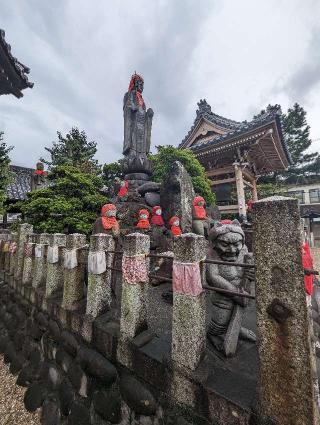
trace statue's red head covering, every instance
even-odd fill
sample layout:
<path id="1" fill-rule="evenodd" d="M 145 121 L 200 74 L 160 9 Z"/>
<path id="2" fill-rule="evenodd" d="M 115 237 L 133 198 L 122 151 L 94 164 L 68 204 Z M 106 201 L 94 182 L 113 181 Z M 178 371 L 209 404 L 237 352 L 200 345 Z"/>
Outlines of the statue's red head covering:
<path id="1" fill-rule="evenodd" d="M 161 215 L 157 215 L 156 213 L 158 210 L 162 210 L 161 206 L 154 206 L 152 210 L 152 214 L 151 223 L 158 226 L 164 226 L 164 222 L 162 217 Z"/>
<path id="2" fill-rule="evenodd" d="M 120 226 L 119 225 L 115 216 L 108 217 L 106 215 L 108 211 L 112 210 L 116 212 L 116 207 L 115 205 L 110 203 L 111 204 L 105 204 L 101 209 L 102 225 L 104 229 L 109 230 L 113 228 L 117 228 Z"/>
<path id="3" fill-rule="evenodd" d="M 180 221 L 179 217 L 178 216 L 174 216 L 169 220 L 169 224 L 171 227 L 171 229 L 170 229 L 173 236 L 180 236 L 182 232 L 180 226 L 175 225 L 174 223 L 178 220 Z"/>
<path id="4" fill-rule="evenodd" d="M 146 230 L 150 228 L 150 224 L 148 219 L 150 215 L 148 210 L 144 209 L 141 209 L 139 212 L 139 220 L 136 226 L 136 227 L 140 229 L 144 229 Z M 143 218 L 140 216 L 145 215 L 147 216 L 147 218 Z"/>
<path id="5" fill-rule="evenodd" d="M 205 219 L 207 218 L 207 214 L 205 209 L 204 206 L 200 206 L 199 203 L 202 202 L 203 202 L 205 206 L 205 201 L 203 197 L 201 196 L 196 196 L 193 200 L 193 205 L 195 218 L 198 219 Z"/>
<path id="6" fill-rule="evenodd" d="M 141 80 L 143 83 L 144 81 L 141 75 L 135 73 L 135 74 L 132 75 L 129 85 L 128 90 L 129 93 L 135 89 L 135 84 L 137 80 Z M 136 96 L 137 100 L 140 105 L 140 106 L 144 106 L 144 100 L 141 93 L 137 91 L 136 92 Z"/>

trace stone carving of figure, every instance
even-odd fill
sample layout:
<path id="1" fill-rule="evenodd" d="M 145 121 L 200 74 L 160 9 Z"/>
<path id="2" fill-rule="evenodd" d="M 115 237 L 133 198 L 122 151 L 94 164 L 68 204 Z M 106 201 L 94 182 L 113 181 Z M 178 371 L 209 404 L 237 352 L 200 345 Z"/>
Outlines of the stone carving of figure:
<path id="1" fill-rule="evenodd" d="M 153 114 L 153 110 L 150 108 L 146 109 L 145 103 L 142 95 L 144 84 L 143 78 L 139 74 L 134 74 L 131 79 L 128 90 L 124 97 L 123 105 L 124 115 L 124 136 L 123 155 L 131 157 L 145 157 L 150 152 L 151 132 Z"/>
<path id="2" fill-rule="evenodd" d="M 36 164 L 36 169 L 33 174 L 32 179 L 32 185 L 31 190 L 36 190 L 44 188 L 47 186 L 47 173 L 44 169 L 44 165 L 41 161 Z"/>
<path id="3" fill-rule="evenodd" d="M 101 216 L 97 219 L 95 223 L 94 222 L 93 234 L 98 234 L 102 233 L 111 234 L 114 236 L 118 236 L 120 233 L 120 229 L 119 224 L 116 217 L 117 212 L 116 205 L 109 203 L 111 204 L 105 204 L 101 209 Z"/>
<path id="4" fill-rule="evenodd" d="M 205 207 L 206 205 L 204 198 L 201 196 L 197 196 L 193 199 L 192 218 L 192 224 L 193 232 L 199 235 L 203 236 L 207 236 L 209 227 L 209 221 Z"/>
<path id="5" fill-rule="evenodd" d="M 207 259 L 220 260 L 230 263 L 230 265 L 210 264 L 209 262 L 206 267 L 206 279 L 208 285 L 235 292 L 249 293 L 254 279 L 254 273 L 253 269 L 240 267 L 232 264 L 236 262 L 241 263 L 252 262 L 245 244 L 244 233 L 238 221 L 235 220 L 227 224 L 222 224 L 218 223 L 216 227 L 212 228 L 209 234 L 210 247 Z M 248 298 L 235 295 L 224 294 L 212 291 L 211 295 L 211 302 L 212 306 L 211 315 L 211 319 L 208 330 L 208 338 L 218 350 L 223 351 L 226 356 L 234 355 L 235 353 L 239 337 L 252 342 L 256 341 L 256 336 L 252 331 L 242 326 L 241 322 L 246 308 L 248 304 Z"/>

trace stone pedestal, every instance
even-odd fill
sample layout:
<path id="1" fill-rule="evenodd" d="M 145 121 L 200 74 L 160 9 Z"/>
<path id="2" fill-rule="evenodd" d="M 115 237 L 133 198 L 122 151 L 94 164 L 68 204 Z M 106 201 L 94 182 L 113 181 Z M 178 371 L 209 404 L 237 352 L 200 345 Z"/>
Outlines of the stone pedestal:
<path id="1" fill-rule="evenodd" d="M 310 320 L 307 307 L 302 260 L 302 246 L 298 200 L 279 197 L 272 197 L 254 203 L 253 209 L 254 223 L 254 253 L 256 268 L 256 292 L 258 340 L 257 340 L 260 363 L 258 391 L 260 408 L 261 424 L 286 425 L 298 424 L 305 425 L 314 425 L 319 423 L 316 395 L 314 359 L 311 346 L 310 329 Z"/>
<path id="2" fill-rule="evenodd" d="M 147 303 L 148 285 L 149 279 L 148 275 L 149 269 L 149 261 L 146 257 L 150 249 L 150 240 L 149 236 L 138 233 L 134 233 L 124 237 L 123 252 L 123 265 L 122 270 L 123 274 L 122 289 L 121 314 L 120 329 L 121 335 L 131 339 L 147 328 Z"/>
<path id="3" fill-rule="evenodd" d="M 16 255 L 16 263 L 15 267 L 14 276 L 15 280 L 20 280 L 22 277 L 24 261 L 25 243 L 26 241 L 27 243 L 27 236 L 33 232 L 33 226 L 29 224 L 25 223 L 20 225 L 19 224 L 18 233 L 18 245 Z"/>
<path id="4" fill-rule="evenodd" d="M 107 252 L 115 250 L 115 243 L 114 239 L 111 235 L 101 234 L 97 234 L 90 237 L 90 248 L 88 260 L 88 282 L 87 301 L 86 314 L 95 318 L 109 309 L 112 301 L 111 278 L 113 272 L 105 267 L 111 267 L 113 264 L 114 254 Z"/>
<path id="5" fill-rule="evenodd" d="M 66 235 L 64 234 L 56 233 L 49 236 L 49 244 L 47 254 L 47 268 L 46 291 L 46 297 L 50 297 L 55 292 L 63 287 L 63 249 L 66 244 Z"/>
<path id="6" fill-rule="evenodd" d="M 23 270 L 22 281 L 23 285 L 25 285 L 32 282 L 33 273 L 34 269 L 34 250 L 36 243 L 37 237 L 38 236 L 34 233 L 28 235 L 27 241 L 25 244 L 25 252 Z"/>
<path id="7" fill-rule="evenodd" d="M 176 238 L 175 237 L 174 250 L 173 279 L 173 310 L 172 333 L 172 360 L 177 366 L 181 366 L 191 370 L 195 370 L 204 354 L 206 343 L 206 311 L 205 294 L 202 288 L 203 272 L 199 262 L 205 258 L 207 245 L 204 237 L 192 233 L 188 233 Z"/>
<path id="8" fill-rule="evenodd" d="M 37 242 L 35 246 L 34 271 L 32 285 L 35 289 L 45 283 L 46 279 L 47 271 L 47 262 L 46 264 L 47 249 L 49 242 L 50 235 L 47 233 L 43 233 L 38 235 Z"/>
<path id="9" fill-rule="evenodd" d="M 86 244 L 86 235 L 80 234 L 69 234 L 66 239 L 66 248 L 64 251 L 64 275 L 63 296 L 62 307 L 67 310 L 75 310 L 79 307 L 79 303 L 84 297 L 84 265 L 78 261 L 78 250 Z"/>

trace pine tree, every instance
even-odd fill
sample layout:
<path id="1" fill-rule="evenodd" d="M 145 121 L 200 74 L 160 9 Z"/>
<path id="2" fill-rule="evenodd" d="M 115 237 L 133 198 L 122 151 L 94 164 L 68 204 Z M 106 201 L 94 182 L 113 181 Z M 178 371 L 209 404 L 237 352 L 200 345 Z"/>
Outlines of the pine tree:
<path id="1" fill-rule="evenodd" d="M 50 154 L 52 160 L 46 160 L 41 157 L 41 161 L 48 165 L 50 170 L 54 166 L 69 165 L 75 167 L 84 172 L 96 172 L 100 170 L 98 163 L 99 162 L 93 158 L 97 151 L 96 142 L 87 140 L 87 136 L 84 131 L 80 131 L 77 127 L 73 127 L 65 137 L 59 131 L 57 132 L 58 138 L 58 142 L 53 142 L 53 148 L 44 147 Z"/>
<path id="2" fill-rule="evenodd" d="M 296 103 L 295 103 L 292 108 L 289 108 L 287 113 L 283 117 L 283 123 L 284 137 L 290 153 L 293 167 L 298 167 L 310 164 L 311 162 L 315 160 L 318 155 L 317 153 L 305 154 L 306 150 L 311 146 L 312 142 L 310 138 L 310 127 L 307 123 L 306 118 L 306 112 L 303 107 Z"/>
<path id="3" fill-rule="evenodd" d="M 312 140 L 310 138 L 310 127 L 307 123 L 307 114 L 303 107 L 296 103 L 295 103 L 292 108 L 289 108 L 286 114 L 282 113 L 281 117 L 284 139 L 288 147 L 292 163 L 286 171 L 273 173 L 271 175 L 263 177 L 261 181 L 266 183 L 279 182 L 283 184 L 295 184 L 313 179 L 320 174 L 320 157 L 317 152 L 311 153 L 306 152 L 312 144 Z M 261 115 L 265 114 L 265 111 L 273 107 L 269 104 L 268 107 L 259 114 L 253 117 L 257 118 Z"/>
<path id="4" fill-rule="evenodd" d="M 8 184 L 10 181 L 10 167 L 9 169 L 10 162 L 9 153 L 12 149 L 12 147 L 8 147 L 4 141 L 3 143 L 3 132 L 0 132 L 0 214 L 3 214 L 3 205 L 6 198 L 6 188 Z"/>
<path id="5" fill-rule="evenodd" d="M 99 192 L 103 185 L 102 178 L 92 173 L 85 173 L 75 167 L 68 165 L 60 165 L 52 168 L 51 172 L 49 172 L 48 177 L 50 183 L 48 187 L 29 193 L 28 200 L 21 202 L 19 206 L 24 216 L 25 220 L 33 225 L 36 232 L 60 233 L 80 233 L 91 234 L 94 221 L 100 213 L 101 207 L 109 200 Z"/>

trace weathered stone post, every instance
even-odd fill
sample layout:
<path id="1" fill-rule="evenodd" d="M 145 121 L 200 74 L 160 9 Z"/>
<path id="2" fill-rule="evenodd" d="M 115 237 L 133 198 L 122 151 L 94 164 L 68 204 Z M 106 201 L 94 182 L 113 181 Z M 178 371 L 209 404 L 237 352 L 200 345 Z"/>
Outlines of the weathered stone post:
<path id="1" fill-rule="evenodd" d="M 314 359 L 311 346 L 310 327 L 304 284 L 304 276 L 302 262 L 302 246 L 298 200 L 281 197 L 272 197 L 254 202 L 254 252 L 256 268 L 256 300 L 257 310 L 258 348 L 260 362 L 258 392 L 261 424 L 286 425 L 314 425 L 319 423 L 314 375 Z"/>
<path id="2" fill-rule="evenodd" d="M 79 308 L 79 302 L 84 298 L 84 265 L 78 261 L 78 249 L 82 247 L 86 244 L 86 235 L 82 234 L 69 234 L 66 239 L 66 248 L 64 254 L 64 277 L 63 296 L 62 307 L 67 310 L 73 310 Z"/>
<path id="3" fill-rule="evenodd" d="M 34 233 L 30 233 L 27 238 L 27 242 L 25 244 L 25 252 L 23 270 L 22 279 L 22 283 L 25 285 L 32 282 L 33 271 L 34 267 L 34 250 L 36 243 L 37 235 Z"/>
<path id="4" fill-rule="evenodd" d="M 16 262 L 16 256 L 18 244 L 18 235 L 15 231 L 13 234 L 12 232 L 12 238 L 10 246 L 10 256 L 9 267 L 8 278 L 8 282 L 10 286 L 13 286 L 14 273 Z"/>
<path id="5" fill-rule="evenodd" d="M 55 292 L 63 287 L 63 251 L 66 244 L 66 234 L 56 233 L 49 236 L 49 245 L 47 251 L 47 268 L 46 291 L 46 298 L 50 297 Z"/>
<path id="6" fill-rule="evenodd" d="M 120 334 L 117 349 L 117 357 L 118 361 L 129 368 L 133 367 L 133 362 L 132 351 L 130 343 L 132 339 L 144 331 L 148 329 L 147 316 L 147 311 L 149 275 L 149 259 L 147 256 L 150 250 L 150 240 L 149 236 L 139 233 L 135 233 L 125 236 L 123 243 L 122 276 L 122 294 L 121 301 Z"/>
<path id="7" fill-rule="evenodd" d="M 7 232 L 5 233 L 1 233 L 0 236 L 0 273 L 3 273 L 4 271 L 4 266 L 5 252 L 4 248 L 9 236 L 9 233 Z"/>
<path id="8" fill-rule="evenodd" d="M 150 240 L 149 236 L 139 233 L 128 234 L 124 239 L 123 248 L 122 279 L 122 290 L 121 313 L 120 329 L 121 335 L 129 339 L 134 337 L 143 331 L 147 329 L 147 300 L 149 277 L 148 278 L 149 266 L 149 261 L 147 257 L 150 249 Z"/>
<path id="9" fill-rule="evenodd" d="M 48 233 L 43 233 L 38 235 L 37 242 L 35 246 L 34 271 L 32 285 L 35 289 L 45 283 L 46 279 L 47 271 L 47 265 L 46 260 L 47 252 L 50 236 Z"/>
<path id="10" fill-rule="evenodd" d="M 26 223 L 19 225 L 18 232 L 18 246 L 16 254 L 16 263 L 15 267 L 14 276 L 15 280 L 20 280 L 22 277 L 24 261 L 25 245 L 26 244 L 28 235 L 32 233 L 33 231 L 33 226 L 27 223 Z"/>
<path id="11" fill-rule="evenodd" d="M 90 249 L 88 259 L 88 280 L 87 301 L 86 314 L 95 318 L 110 308 L 112 299 L 111 284 L 112 271 L 106 267 L 112 267 L 114 254 L 107 252 L 114 250 L 115 244 L 113 236 L 104 234 L 91 235 L 90 242 Z"/>
<path id="12" fill-rule="evenodd" d="M 3 266 L 4 272 L 4 278 L 6 282 L 6 275 L 9 271 L 10 267 L 10 250 L 11 242 L 13 237 L 11 233 L 7 235 L 7 241 L 5 242 L 4 251 L 4 268 Z"/>
<path id="13" fill-rule="evenodd" d="M 192 370 L 196 369 L 203 356 L 206 345 L 206 311 L 205 294 L 202 288 L 203 272 L 199 262 L 205 258 L 207 245 L 204 236 L 188 233 L 176 238 L 175 237 L 174 248 L 173 278 L 173 311 L 172 334 L 172 359 L 174 363 Z"/>

